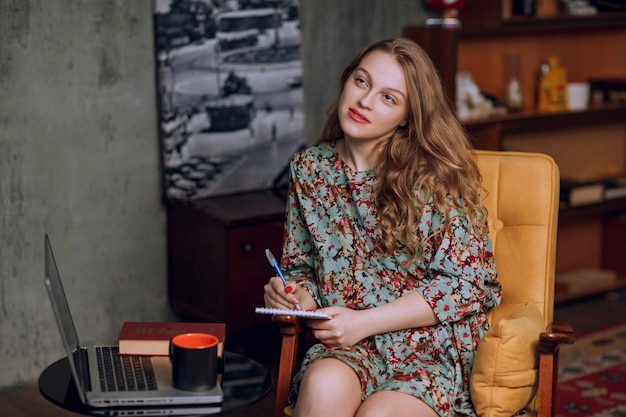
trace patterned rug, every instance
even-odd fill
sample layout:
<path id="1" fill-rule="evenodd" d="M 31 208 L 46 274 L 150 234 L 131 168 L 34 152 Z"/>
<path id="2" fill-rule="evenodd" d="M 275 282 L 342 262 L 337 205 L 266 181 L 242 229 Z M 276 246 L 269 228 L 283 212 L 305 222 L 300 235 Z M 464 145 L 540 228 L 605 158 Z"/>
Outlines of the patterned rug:
<path id="1" fill-rule="evenodd" d="M 561 347 L 559 374 L 559 384 L 557 388 L 556 409 L 556 417 L 578 417 L 582 416 L 597 417 L 626 417 L 626 323 L 625 323 L 578 336 L 575 345 Z"/>

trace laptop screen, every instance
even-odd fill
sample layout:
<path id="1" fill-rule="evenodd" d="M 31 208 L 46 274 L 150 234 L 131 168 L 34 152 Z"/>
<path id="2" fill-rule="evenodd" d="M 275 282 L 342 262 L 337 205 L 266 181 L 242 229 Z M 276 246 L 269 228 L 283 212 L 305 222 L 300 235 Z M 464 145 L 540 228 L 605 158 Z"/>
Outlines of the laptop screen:
<path id="1" fill-rule="evenodd" d="M 45 254 L 45 284 L 59 329 L 63 343 L 78 392 L 84 403 L 84 389 L 85 385 L 82 376 L 86 375 L 86 370 L 82 369 L 82 362 L 78 358 L 80 344 L 62 284 L 57 266 L 54 257 L 48 236 L 46 234 L 44 238 Z"/>
<path id="2" fill-rule="evenodd" d="M 53 306 L 58 312 L 59 325 L 64 341 L 68 346 L 72 352 L 79 347 L 79 341 L 71 315 L 55 260 L 52 251 L 48 236 L 46 234 L 45 239 L 45 275 L 49 282 L 51 302 L 54 298 Z"/>

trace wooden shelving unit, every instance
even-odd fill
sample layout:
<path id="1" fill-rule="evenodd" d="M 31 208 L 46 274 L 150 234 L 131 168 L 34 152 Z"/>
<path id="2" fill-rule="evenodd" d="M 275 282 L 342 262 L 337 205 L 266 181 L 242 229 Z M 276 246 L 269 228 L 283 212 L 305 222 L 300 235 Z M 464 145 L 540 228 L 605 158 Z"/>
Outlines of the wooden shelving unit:
<path id="1" fill-rule="evenodd" d="M 601 13 L 591 16 L 568 16 L 560 14 L 558 0 L 543 0 L 535 17 L 515 17 L 510 14 L 510 2 L 506 0 L 468 0 L 460 16 L 463 27 L 454 29 L 428 26 L 410 26 L 405 28 L 404 35 L 420 44 L 429 54 L 439 69 L 445 87 L 452 103 L 456 94 L 455 81 L 458 72 L 469 72 L 482 91 L 502 99 L 507 80 L 506 55 L 515 52 L 520 58 L 519 76 L 525 101 L 523 110 L 518 113 L 468 120 L 464 123 L 475 146 L 481 149 L 541 152 L 551 155 L 558 163 L 562 177 L 611 173 L 616 176 L 626 176 L 626 102 L 594 105 L 582 111 L 539 112 L 535 110 L 537 76 L 540 66 L 550 56 L 557 56 L 568 72 L 568 81 L 585 81 L 592 78 L 626 78 L 626 55 L 620 52 L 626 44 L 626 12 Z M 564 208 L 560 211 L 557 253 L 557 273 L 579 268 L 611 269 L 618 273 L 618 281 L 606 286 L 589 285 L 589 289 L 572 292 L 557 285 L 556 300 L 561 302 L 626 286 L 626 197 L 586 206 Z"/>

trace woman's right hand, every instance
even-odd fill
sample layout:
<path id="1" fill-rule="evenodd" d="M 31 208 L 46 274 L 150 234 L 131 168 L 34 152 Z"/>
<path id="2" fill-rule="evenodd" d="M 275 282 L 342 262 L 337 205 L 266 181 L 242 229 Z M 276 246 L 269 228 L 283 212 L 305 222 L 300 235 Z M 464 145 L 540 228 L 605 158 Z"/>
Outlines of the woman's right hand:
<path id="1" fill-rule="evenodd" d="M 272 277 L 264 287 L 264 300 L 266 308 L 289 309 L 294 309 L 296 304 L 298 304 L 303 308 L 302 304 L 308 300 L 309 298 L 312 302 L 312 298 L 298 285 L 292 282 L 285 286 L 279 277 Z"/>

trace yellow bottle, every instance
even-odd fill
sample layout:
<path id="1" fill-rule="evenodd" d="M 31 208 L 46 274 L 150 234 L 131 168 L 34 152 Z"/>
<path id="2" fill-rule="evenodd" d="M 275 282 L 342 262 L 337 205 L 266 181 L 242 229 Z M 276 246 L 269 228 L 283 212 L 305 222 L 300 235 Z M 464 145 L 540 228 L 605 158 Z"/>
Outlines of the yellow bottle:
<path id="1" fill-rule="evenodd" d="M 560 66 L 558 58 L 554 56 L 548 58 L 548 62 L 543 64 L 539 75 L 538 90 L 537 110 L 550 112 L 555 111 L 562 111 L 567 110 L 567 74 L 565 69 Z"/>

